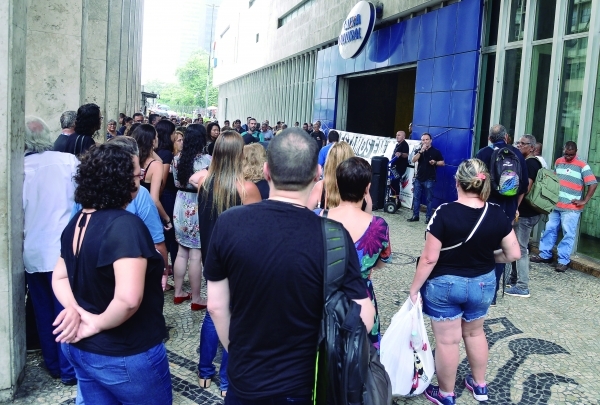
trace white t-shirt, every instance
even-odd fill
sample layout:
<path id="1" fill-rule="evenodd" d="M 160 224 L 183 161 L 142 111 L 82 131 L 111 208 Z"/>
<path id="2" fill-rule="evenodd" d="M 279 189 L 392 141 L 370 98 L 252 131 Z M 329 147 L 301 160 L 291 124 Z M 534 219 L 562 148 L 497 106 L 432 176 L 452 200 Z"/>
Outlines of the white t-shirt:
<path id="1" fill-rule="evenodd" d="M 23 207 L 24 211 L 24 234 L 23 257 L 25 269 L 28 273 L 45 272 L 53 271 L 60 254 L 60 238 L 64 228 L 68 224 L 74 201 L 75 184 L 73 180 L 79 161 L 73 154 L 50 151 L 28 155 L 24 159 Z"/>

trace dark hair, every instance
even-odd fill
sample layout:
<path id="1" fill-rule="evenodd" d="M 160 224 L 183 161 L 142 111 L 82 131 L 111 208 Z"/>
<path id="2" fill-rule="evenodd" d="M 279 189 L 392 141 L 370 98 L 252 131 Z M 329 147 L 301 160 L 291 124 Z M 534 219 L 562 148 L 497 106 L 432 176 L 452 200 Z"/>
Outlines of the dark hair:
<path id="1" fill-rule="evenodd" d="M 567 150 L 573 150 L 577 151 L 577 144 L 573 141 L 567 141 L 564 146 L 564 149 Z"/>
<path id="2" fill-rule="evenodd" d="M 141 113 L 137 112 L 133 114 L 133 117 L 140 116 L 143 118 L 145 116 Z"/>
<path id="3" fill-rule="evenodd" d="M 93 146 L 80 157 L 80 163 L 73 179 L 77 185 L 74 196 L 75 202 L 80 203 L 83 208 L 105 209 L 112 208 L 122 208 L 132 201 L 132 195 L 137 189 L 134 177 L 134 171 L 133 156 L 118 145 L 110 142 Z"/>
<path id="4" fill-rule="evenodd" d="M 492 143 L 496 143 L 497 142 L 505 139 L 507 133 L 505 127 L 499 124 L 496 124 L 491 127 L 489 131 L 489 138 Z"/>
<path id="5" fill-rule="evenodd" d="M 341 201 L 356 202 L 363 200 L 367 186 L 371 183 L 372 173 L 371 165 L 365 160 L 359 157 L 351 157 L 340 164 L 336 170 L 336 177 Z"/>
<path id="6" fill-rule="evenodd" d="M 185 139 L 179 162 L 177 169 L 177 180 L 184 188 L 188 183 L 190 178 L 194 172 L 194 162 L 197 156 L 202 153 L 206 145 L 206 130 L 203 124 L 192 124 L 187 127 L 185 134 Z"/>
<path id="7" fill-rule="evenodd" d="M 158 149 L 160 150 L 165 149 L 163 150 L 173 151 L 173 143 L 171 139 L 171 135 L 176 131 L 176 126 L 170 121 L 166 120 L 162 120 L 155 124 L 156 131 L 158 135 Z"/>
<path id="8" fill-rule="evenodd" d="M 426 132 L 425 132 L 420 136 L 425 136 L 425 135 L 429 136 L 430 139 L 432 139 L 432 137 L 430 133 Z"/>
<path id="9" fill-rule="evenodd" d="M 211 122 L 206 125 L 207 137 L 207 142 L 211 142 L 213 141 L 211 137 L 211 131 L 214 126 L 216 126 L 219 128 L 219 132 L 221 132 L 221 128 L 219 124 L 216 122 Z"/>
<path id="10" fill-rule="evenodd" d="M 137 128 L 141 125 L 143 124 L 139 123 L 134 123 L 128 128 L 126 128 L 124 135 L 128 136 L 132 136 L 132 134 L 135 130 Z"/>
<path id="11" fill-rule="evenodd" d="M 123 120 L 124 125 L 125 124 L 129 122 L 133 121 L 133 118 L 129 117 L 125 117 Z"/>
<path id="12" fill-rule="evenodd" d="M 233 121 L 234 126 L 236 123 L 240 123 L 241 125 L 241 120 L 239 119 L 237 119 Z"/>
<path id="13" fill-rule="evenodd" d="M 84 135 L 93 136 L 96 131 L 100 128 L 100 107 L 93 103 L 88 103 L 90 104 L 85 104 L 79 107 L 77 111 L 77 115 L 75 125 L 75 132 L 80 135 Z"/>
<path id="14" fill-rule="evenodd" d="M 119 113 L 119 118 L 124 118 L 127 116 L 123 113 Z"/>
<path id="15" fill-rule="evenodd" d="M 136 141 L 138 145 L 139 151 L 139 157 L 140 165 L 144 165 L 148 157 L 152 155 L 153 149 L 154 140 L 157 135 L 157 131 L 153 125 L 149 124 L 141 124 L 133 130 L 131 135 Z"/>
<path id="16" fill-rule="evenodd" d="M 305 189 L 311 183 L 315 176 L 317 168 L 318 152 L 316 142 L 304 131 L 296 127 L 292 127 L 283 131 L 271 141 L 267 150 L 267 159 L 270 172 L 273 183 L 276 189 L 290 191 L 297 191 Z"/>
<path id="17" fill-rule="evenodd" d="M 153 113 L 149 115 L 149 123 L 152 123 L 153 122 L 155 118 L 160 117 L 158 114 Z"/>
<path id="18" fill-rule="evenodd" d="M 334 130 L 330 130 L 328 134 L 328 141 L 331 143 L 340 141 L 339 140 L 339 134 L 338 132 Z"/>

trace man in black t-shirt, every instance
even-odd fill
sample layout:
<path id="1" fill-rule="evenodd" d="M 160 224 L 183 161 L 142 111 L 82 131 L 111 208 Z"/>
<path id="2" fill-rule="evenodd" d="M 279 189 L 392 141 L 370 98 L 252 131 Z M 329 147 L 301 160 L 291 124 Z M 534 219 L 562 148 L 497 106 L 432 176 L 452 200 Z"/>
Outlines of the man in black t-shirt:
<path id="1" fill-rule="evenodd" d="M 412 159 L 413 163 L 418 162 L 416 175 L 413 181 L 413 216 L 406 221 L 411 222 L 415 222 L 419 221 L 419 217 L 421 202 L 421 195 L 425 191 L 427 208 L 426 217 L 428 223 L 432 215 L 432 203 L 433 189 L 436 179 L 436 167 L 445 165 L 443 157 L 440 151 L 432 146 L 432 139 L 430 133 L 424 133 L 421 137 L 421 144 L 417 149 Z"/>
<path id="2" fill-rule="evenodd" d="M 391 185 L 394 195 L 399 195 L 401 189 L 400 184 L 401 180 L 405 173 L 408 166 L 408 160 L 409 148 L 408 144 L 405 139 L 406 135 L 404 131 L 398 131 L 396 135 L 397 144 L 395 147 L 392 158 L 396 158 L 394 166 L 396 173 L 398 177 L 392 180 Z"/>
<path id="3" fill-rule="evenodd" d="M 541 215 L 523 198 L 518 208 L 518 218 L 514 224 L 514 228 L 521 251 L 521 257 L 516 263 L 516 271 L 511 271 L 510 283 L 511 287 L 504 292 L 508 295 L 526 298 L 530 297 L 529 286 L 529 265 L 528 244 L 532 228 L 539 222 Z M 536 140 L 534 136 L 530 135 L 523 135 L 516 144 L 525 159 L 528 175 L 528 186 L 526 195 L 530 191 L 539 171 L 542 167 L 541 163 L 534 155 Z"/>
<path id="4" fill-rule="evenodd" d="M 321 122 L 320 121 L 316 121 L 313 125 L 313 131 L 310 133 L 311 137 L 316 141 L 319 151 L 324 145 L 324 143 L 326 138 L 324 133 L 320 130 L 321 126 Z"/>
<path id="5" fill-rule="evenodd" d="M 204 271 L 207 282 L 208 307 L 222 344 L 229 354 L 228 367 L 229 386 L 226 400 L 241 404 L 285 402 L 286 398 L 294 398 L 296 404 L 312 404 L 318 332 L 323 313 L 324 261 L 325 254 L 321 218 L 306 208 L 311 189 L 320 176 L 317 160 L 317 145 L 301 128 L 288 128 L 272 140 L 267 151 L 267 162 L 264 173 L 271 190 L 270 199 L 258 203 L 230 208 L 221 214 L 217 220 L 207 252 Z M 358 258 L 349 234 L 344 232 L 348 249 L 348 266 L 341 290 L 361 306 L 361 318 L 369 330 L 373 327 L 374 308 L 367 297 L 365 285 L 361 278 Z M 248 239 L 275 240 L 278 243 L 248 244 Z"/>

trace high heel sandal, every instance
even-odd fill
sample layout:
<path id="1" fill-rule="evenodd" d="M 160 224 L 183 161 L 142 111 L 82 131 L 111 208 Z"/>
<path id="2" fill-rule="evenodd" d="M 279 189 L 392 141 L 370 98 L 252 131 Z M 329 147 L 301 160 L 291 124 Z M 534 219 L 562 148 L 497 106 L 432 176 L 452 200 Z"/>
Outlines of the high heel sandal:
<path id="1" fill-rule="evenodd" d="M 200 377 L 199 378 L 199 385 L 200 387 L 205 389 L 210 387 L 212 380 L 212 378 L 208 378 L 204 379 Z"/>
<path id="2" fill-rule="evenodd" d="M 203 310 L 207 308 L 207 305 L 203 304 L 201 304 L 191 303 L 191 310 L 194 311 L 198 311 Z"/>

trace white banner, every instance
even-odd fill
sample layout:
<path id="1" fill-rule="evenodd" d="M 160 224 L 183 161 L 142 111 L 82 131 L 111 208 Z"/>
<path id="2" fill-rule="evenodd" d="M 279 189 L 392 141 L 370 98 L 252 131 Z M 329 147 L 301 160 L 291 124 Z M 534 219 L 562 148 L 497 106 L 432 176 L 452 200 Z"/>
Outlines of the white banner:
<path id="1" fill-rule="evenodd" d="M 353 149 L 355 154 L 370 162 L 373 156 L 384 156 L 391 160 L 397 142 L 395 138 L 388 138 L 336 130 L 340 135 L 340 141 L 346 141 Z M 409 147 L 409 165 L 400 182 L 401 189 L 399 193 L 400 202 L 403 207 L 412 208 L 413 188 L 412 180 L 414 176 L 415 166 L 411 162 L 416 147 L 420 145 L 420 141 L 407 139 Z"/>

